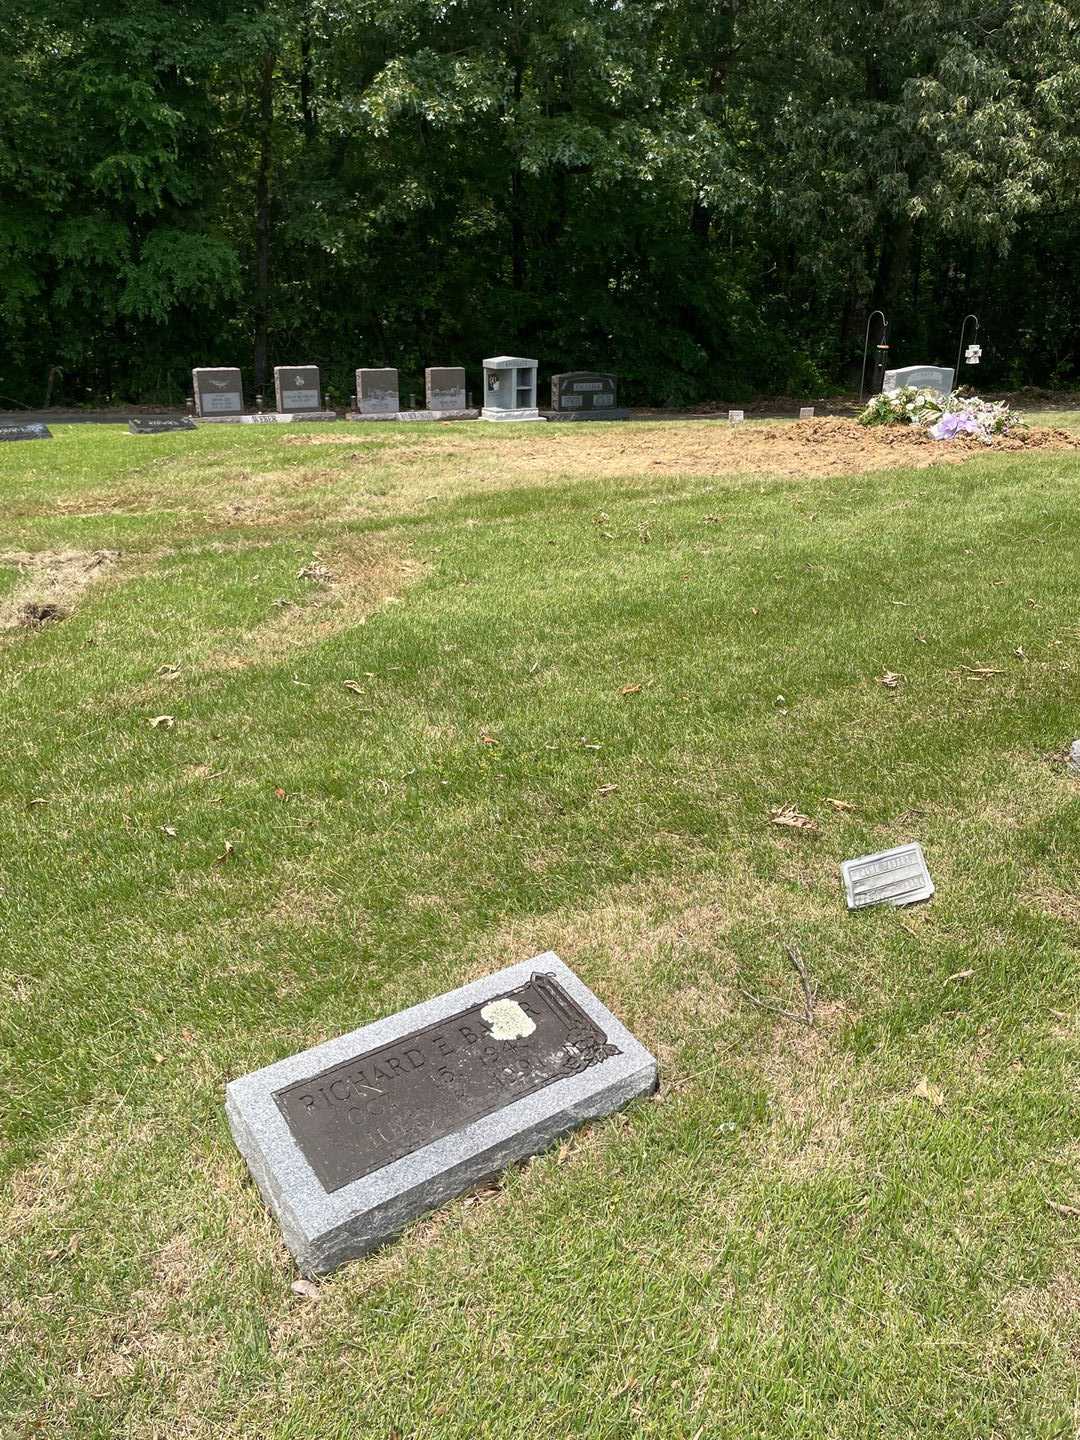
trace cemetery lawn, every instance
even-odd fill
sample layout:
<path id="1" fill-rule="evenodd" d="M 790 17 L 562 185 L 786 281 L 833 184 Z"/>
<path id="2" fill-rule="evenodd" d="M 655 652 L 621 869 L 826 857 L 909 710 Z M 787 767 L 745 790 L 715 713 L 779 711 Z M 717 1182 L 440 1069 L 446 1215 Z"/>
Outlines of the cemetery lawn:
<path id="1" fill-rule="evenodd" d="M 1075 1100 L 1080 1028 L 1080 784 L 1062 761 L 1080 726 L 1080 453 L 978 453 L 962 464 L 830 474 L 747 474 L 708 463 L 717 426 L 588 427 L 224 427 L 139 439 L 118 427 L 58 426 L 54 441 L 0 445 L 0 654 L 4 703 L 0 881 L 0 1433 L 7 1437 L 380 1440 L 663 1436 L 672 1440 L 1072 1436 L 1080 1402 L 1080 1157 Z M 227 1079 L 550 947 L 659 1055 L 661 1092 L 408 1230 L 396 1245 L 339 1271 L 308 1297 L 227 1133 L 222 1104 Z M 922 841 L 938 894 L 910 911 L 845 911 L 840 861 L 914 839 Z M 803 1008 L 785 946 L 797 948 L 818 990 L 811 1028 L 752 1002 Z M 817 833 L 769 821 L 785 805 L 817 822 Z"/>

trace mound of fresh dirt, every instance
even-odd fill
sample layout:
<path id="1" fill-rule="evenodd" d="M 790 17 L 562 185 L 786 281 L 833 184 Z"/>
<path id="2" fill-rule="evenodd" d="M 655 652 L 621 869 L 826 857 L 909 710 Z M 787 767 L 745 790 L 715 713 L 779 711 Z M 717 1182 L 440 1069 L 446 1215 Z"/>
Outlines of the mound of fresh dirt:
<path id="1" fill-rule="evenodd" d="M 629 477 L 653 472 L 702 475 L 779 475 L 797 477 L 828 477 L 903 466 L 919 468 L 955 463 L 1004 451 L 1080 449 L 1080 438 L 1059 430 L 1036 429 L 997 439 L 990 448 L 968 436 L 935 442 L 924 429 L 909 425 L 864 427 L 849 417 L 827 416 L 805 421 L 731 426 L 723 423 L 653 424 L 536 425 L 512 435 L 442 425 L 434 438 L 405 433 L 407 426 L 380 436 L 381 444 L 365 444 L 353 433 L 289 435 L 283 442 L 290 445 L 344 445 L 354 448 L 350 459 L 363 466 L 407 469 L 417 463 L 438 461 L 449 471 L 465 469 L 470 475 L 505 484 L 507 477 L 529 476 L 534 484 L 580 475 Z"/>

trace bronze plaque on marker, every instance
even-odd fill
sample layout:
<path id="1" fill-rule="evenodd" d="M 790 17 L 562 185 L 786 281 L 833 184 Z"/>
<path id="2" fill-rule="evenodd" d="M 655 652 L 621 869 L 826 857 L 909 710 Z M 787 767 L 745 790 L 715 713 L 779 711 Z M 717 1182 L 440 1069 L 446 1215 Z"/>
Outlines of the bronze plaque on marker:
<path id="1" fill-rule="evenodd" d="M 296 1143 L 326 1190 L 331 1193 L 521 1098 L 621 1053 L 551 975 L 535 974 L 525 985 L 346 1061 L 274 1093 L 275 1100 Z M 517 1002 L 531 1033 L 511 1039 L 496 1039 L 500 1022 L 490 1023 L 483 1016 L 506 1001 Z"/>

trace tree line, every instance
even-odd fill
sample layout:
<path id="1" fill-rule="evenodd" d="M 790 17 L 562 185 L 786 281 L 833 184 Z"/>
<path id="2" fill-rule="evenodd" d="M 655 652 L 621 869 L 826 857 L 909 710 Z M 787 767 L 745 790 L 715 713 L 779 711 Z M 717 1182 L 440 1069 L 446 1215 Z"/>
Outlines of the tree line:
<path id="1" fill-rule="evenodd" d="M 182 400 L 194 364 L 241 364 L 249 385 L 268 389 L 273 364 L 315 363 L 342 400 L 357 365 L 397 365 L 407 394 L 426 364 L 466 364 L 505 351 L 539 356 L 542 370 L 613 368 L 628 402 L 676 404 L 762 392 L 817 393 L 857 378 L 867 315 L 879 305 L 889 314 L 895 363 L 953 362 L 963 314 L 980 315 L 984 384 L 1064 386 L 1077 379 L 1080 326 L 1080 0 L 492 0 L 6 0 L 0 70 L 0 402 Z"/>

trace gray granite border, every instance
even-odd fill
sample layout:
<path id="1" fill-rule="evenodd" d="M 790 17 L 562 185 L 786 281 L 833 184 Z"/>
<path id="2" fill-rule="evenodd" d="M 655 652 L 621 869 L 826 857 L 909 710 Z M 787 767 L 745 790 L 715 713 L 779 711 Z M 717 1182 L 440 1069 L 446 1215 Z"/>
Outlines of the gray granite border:
<path id="1" fill-rule="evenodd" d="M 345 414 L 345 420 L 359 422 L 396 422 L 474 420 L 480 418 L 480 409 L 473 408 L 458 410 L 407 410 L 394 412 L 362 413 L 351 410 Z"/>
<path id="2" fill-rule="evenodd" d="M 657 1087 L 657 1061 L 553 952 L 547 952 L 234 1080 L 226 1088 L 226 1114 L 234 1138 L 266 1202 L 278 1220 L 288 1246 L 304 1275 L 323 1273 L 392 1239 L 411 1221 L 516 1161 L 536 1153 L 582 1122 L 610 1113 Z M 621 1053 L 550 1084 L 330 1194 L 324 1189 L 293 1137 L 272 1095 L 282 1087 L 446 1018 L 525 983 L 535 972 L 551 973 Z"/>
<path id="3" fill-rule="evenodd" d="M 631 413 L 629 409 L 621 408 L 605 409 L 589 411 L 559 411 L 547 409 L 540 410 L 541 417 L 551 422 L 563 423 L 570 422 L 614 421 L 631 419 Z"/>

